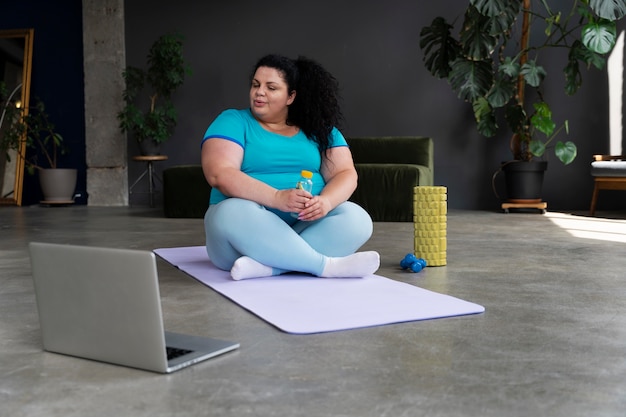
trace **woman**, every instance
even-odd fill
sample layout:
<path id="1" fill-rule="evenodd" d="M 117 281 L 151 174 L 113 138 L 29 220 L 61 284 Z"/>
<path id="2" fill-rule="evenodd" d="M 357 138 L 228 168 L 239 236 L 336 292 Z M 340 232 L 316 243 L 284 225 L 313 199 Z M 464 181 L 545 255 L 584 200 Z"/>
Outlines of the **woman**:
<path id="1" fill-rule="evenodd" d="M 250 91 L 250 108 L 242 110 L 229 109 L 221 113 L 206 130 L 202 145 L 202 165 L 205 176 L 212 188 L 209 207 L 204 218 L 207 253 L 217 267 L 230 271 L 234 280 L 272 276 L 294 271 L 308 273 L 321 277 L 361 277 L 374 273 L 379 267 L 378 252 L 354 252 L 370 238 L 372 231 L 372 219 L 360 206 L 347 201 L 357 186 L 357 176 L 347 143 L 336 127 L 341 117 L 338 101 L 338 87 L 335 78 L 315 62 L 304 58 L 294 60 L 278 55 L 268 55 L 259 60 L 252 75 Z M 294 188 L 302 170 L 313 171 L 313 193 Z"/>

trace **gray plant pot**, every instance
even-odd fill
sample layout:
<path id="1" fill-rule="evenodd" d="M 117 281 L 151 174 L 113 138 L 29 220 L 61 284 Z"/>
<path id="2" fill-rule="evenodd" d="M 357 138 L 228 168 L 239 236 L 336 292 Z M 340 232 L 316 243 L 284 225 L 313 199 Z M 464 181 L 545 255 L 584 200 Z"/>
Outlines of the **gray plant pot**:
<path id="1" fill-rule="evenodd" d="M 57 203 L 72 203 L 75 191 L 77 179 L 77 169 L 58 169 L 45 169 L 39 170 L 39 176 L 40 184 L 44 197 L 44 202 Z"/>

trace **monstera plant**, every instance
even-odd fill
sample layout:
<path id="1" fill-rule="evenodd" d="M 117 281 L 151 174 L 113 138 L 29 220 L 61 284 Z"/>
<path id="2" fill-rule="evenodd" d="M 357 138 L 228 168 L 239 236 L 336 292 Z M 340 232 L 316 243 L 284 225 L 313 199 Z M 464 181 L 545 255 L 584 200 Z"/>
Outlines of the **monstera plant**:
<path id="1" fill-rule="evenodd" d="M 499 130 L 498 120 L 504 120 L 511 133 L 511 149 L 514 160 L 527 161 L 543 156 L 547 148 L 553 148 L 558 159 L 566 165 L 576 158 L 577 149 L 573 141 L 555 141 L 556 134 L 569 130 L 567 122 L 554 123 L 550 106 L 544 96 L 542 88 L 549 79 L 565 76 L 565 93 L 572 96 L 582 84 L 582 68 L 604 68 L 608 52 L 612 51 L 617 39 L 616 22 L 626 14 L 626 0 L 469 0 L 465 6 L 453 15 L 454 22 L 442 17 L 436 17 L 429 26 L 422 28 L 420 35 L 420 45 L 426 67 L 433 76 L 446 79 L 459 98 L 469 103 L 472 107 L 479 133 L 488 137 L 496 135 Z M 542 66 L 541 59 L 551 55 L 550 51 L 565 50 L 568 56 L 563 65 L 563 73 L 551 74 Z"/>

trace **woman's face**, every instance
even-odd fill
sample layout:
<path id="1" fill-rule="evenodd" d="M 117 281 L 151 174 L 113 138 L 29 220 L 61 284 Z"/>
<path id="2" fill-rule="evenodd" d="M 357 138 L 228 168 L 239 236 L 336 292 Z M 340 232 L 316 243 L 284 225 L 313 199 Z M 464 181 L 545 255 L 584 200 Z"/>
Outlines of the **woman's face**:
<path id="1" fill-rule="evenodd" d="M 290 92 L 281 72 L 273 68 L 261 66 L 256 70 L 251 84 L 250 93 L 250 106 L 253 113 L 258 119 L 264 122 L 282 122 L 286 121 L 288 112 L 288 106 L 293 102 L 296 94 L 294 90 Z"/>

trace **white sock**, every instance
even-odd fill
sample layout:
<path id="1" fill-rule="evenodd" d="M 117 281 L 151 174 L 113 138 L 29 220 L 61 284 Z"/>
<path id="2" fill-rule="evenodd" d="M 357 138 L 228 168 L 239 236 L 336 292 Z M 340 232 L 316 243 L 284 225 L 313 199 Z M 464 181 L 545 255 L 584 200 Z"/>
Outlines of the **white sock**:
<path id="1" fill-rule="evenodd" d="M 262 264 L 247 256 L 242 256 L 236 260 L 231 269 L 231 277 L 235 280 L 239 280 L 272 276 L 273 268 Z"/>
<path id="2" fill-rule="evenodd" d="M 321 277 L 329 278 L 350 277 L 364 277 L 373 274 L 380 267 L 380 257 L 378 253 L 374 251 L 368 251 L 364 252 L 359 252 L 343 257 L 329 257 L 323 270 Z"/>

